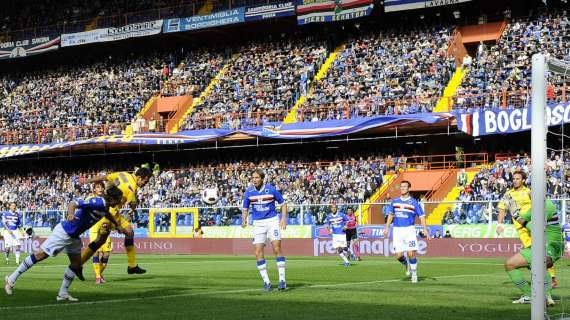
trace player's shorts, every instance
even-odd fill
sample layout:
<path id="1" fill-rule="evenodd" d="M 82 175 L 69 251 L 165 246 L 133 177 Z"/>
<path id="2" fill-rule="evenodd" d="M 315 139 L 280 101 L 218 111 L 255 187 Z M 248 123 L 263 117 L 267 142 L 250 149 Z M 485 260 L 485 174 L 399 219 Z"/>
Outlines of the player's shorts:
<path id="1" fill-rule="evenodd" d="M 275 217 L 253 221 L 253 232 L 254 236 L 253 240 L 253 244 L 265 244 L 268 238 L 272 241 L 277 241 L 281 240 L 281 233 L 278 216 Z"/>
<path id="2" fill-rule="evenodd" d="M 522 243 L 524 248 L 526 248 L 530 247 L 532 243 L 532 239 L 529 230 L 524 227 L 517 221 L 513 219 L 513 224 L 517 232 Z"/>
<path id="3" fill-rule="evenodd" d="M 343 248 L 347 247 L 347 238 L 346 234 L 334 234 L 332 235 L 333 239 L 333 248 Z"/>
<path id="4" fill-rule="evenodd" d="M 4 243 L 5 247 L 9 247 L 22 246 L 24 237 L 19 229 L 15 230 L 13 230 L 11 234 L 7 231 L 9 230 L 4 230 L 2 234 L 4 241 Z"/>
<path id="5" fill-rule="evenodd" d="M 355 228 L 353 229 L 347 229 L 346 232 L 346 238 L 347 242 L 358 239 L 357 233 L 357 229 Z"/>
<path id="6" fill-rule="evenodd" d="M 114 230 L 116 230 L 116 225 L 107 218 L 102 218 L 99 222 L 92 227 L 92 229 L 97 229 L 99 233 L 104 231 L 109 233 Z M 109 212 L 122 229 L 125 229 L 130 226 L 129 220 L 119 213 L 121 212 L 115 208 L 110 208 Z"/>
<path id="7" fill-rule="evenodd" d="M 81 255 L 82 243 L 79 238 L 73 238 L 68 235 L 65 231 L 60 222 L 54 229 L 51 235 L 44 241 L 40 247 L 45 253 L 52 257 L 57 256 L 60 252 L 64 252 L 68 254 L 74 254 Z"/>
<path id="8" fill-rule="evenodd" d="M 410 226 L 408 227 L 393 227 L 392 231 L 392 235 L 393 247 L 395 253 L 398 253 L 410 251 L 418 251 L 418 243 L 416 235 L 416 230 L 415 226 Z"/>
<path id="9" fill-rule="evenodd" d="M 563 242 L 550 241 L 546 243 L 546 256 L 550 257 L 552 260 L 553 264 L 561 258 L 563 254 Z M 529 247 L 521 250 L 520 252 L 527 262 L 530 267 L 532 259 L 531 247 Z"/>
<path id="10" fill-rule="evenodd" d="M 111 238 L 112 237 L 108 236 L 106 242 L 96 251 L 99 252 L 106 253 L 110 253 L 112 250 L 112 243 Z M 94 227 L 98 225 L 96 225 L 90 229 L 89 236 L 90 242 L 92 242 L 96 240 L 99 234 L 99 230 L 100 226 L 97 228 Z"/>

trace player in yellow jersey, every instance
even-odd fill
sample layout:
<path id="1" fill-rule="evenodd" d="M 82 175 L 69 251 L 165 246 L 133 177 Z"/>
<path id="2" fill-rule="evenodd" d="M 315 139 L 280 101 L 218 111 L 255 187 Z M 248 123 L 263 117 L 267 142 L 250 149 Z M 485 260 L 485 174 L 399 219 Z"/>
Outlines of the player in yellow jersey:
<path id="1" fill-rule="evenodd" d="M 531 208 L 531 192 L 529 188 L 525 186 L 526 174 L 522 171 L 515 171 L 513 174 L 513 188 L 507 191 L 498 205 L 499 212 L 498 219 L 498 225 L 496 229 L 497 234 L 501 235 L 504 231 L 503 223 L 507 212 L 511 214 L 511 217 L 516 215 L 516 213 L 525 212 Z M 532 240 L 531 236 L 528 230 L 517 221 L 513 219 L 513 224 L 518 233 L 524 248 L 528 248 L 531 246 Z M 547 269 L 552 279 L 552 286 L 554 289 L 558 284 L 554 267 Z"/>
<path id="2" fill-rule="evenodd" d="M 95 272 L 96 280 L 96 284 L 101 284 L 105 282 L 105 281 L 102 275 L 107 265 L 110 255 L 112 251 L 112 246 L 111 237 L 109 236 L 105 242 L 95 253 L 93 257 L 93 268 Z M 93 192 L 95 196 L 102 197 L 104 193 L 105 189 L 105 184 L 102 182 L 95 182 L 93 188 L 94 186 Z M 89 236 L 91 242 L 95 242 L 99 234 L 99 230 L 100 226 L 95 225 L 90 229 Z"/>
<path id="3" fill-rule="evenodd" d="M 111 231 L 117 229 L 125 235 L 125 247 L 128 258 L 128 266 L 127 270 L 128 274 L 142 274 L 147 272 L 136 264 L 136 252 L 134 244 L 134 231 L 132 226 L 128 220 L 120 214 L 120 209 L 128 202 L 131 209 L 131 215 L 135 211 L 137 204 L 136 191 L 140 188 L 144 187 L 149 181 L 153 173 L 148 167 L 141 167 L 133 174 L 126 172 L 116 172 L 88 179 L 80 178 L 79 183 L 84 184 L 107 181 L 112 183 L 118 187 L 123 193 L 123 198 L 120 204 L 111 208 L 110 212 L 119 225 L 115 226 L 109 219 L 103 219 L 94 226 L 98 230 L 96 240 L 91 242 L 82 252 L 82 264 L 86 263 L 93 255 L 107 240 Z"/>

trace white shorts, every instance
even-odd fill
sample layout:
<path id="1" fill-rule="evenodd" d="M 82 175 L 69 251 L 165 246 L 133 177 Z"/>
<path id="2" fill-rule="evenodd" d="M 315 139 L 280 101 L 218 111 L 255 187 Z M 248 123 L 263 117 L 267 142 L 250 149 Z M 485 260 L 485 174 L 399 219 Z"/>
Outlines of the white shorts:
<path id="1" fill-rule="evenodd" d="M 334 234 L 332 235 L 333 239 L 333 247 L 336 248 L 343 248 L 347 247 L 346 234 Z"/>
<path id="2" fill-rule="evenodd" d="M 281 240 L 281 233 L 278 216 L 276 216 L 271 218 L 253 221 L 253 225 L 254 229 L 253 232 L 254 236 L 253 240 L 253 244 L 265 244 L 268 238 L 273 241 Z"/>
<path id="3" fill-rule="evenodd" d="M 45 253 L 52 257 L 53 257 L 62 252 L 69 254 L 81 254 L 82 244 L 81 240 L 78 238 L 73 238 L 68 235 L 65 231 L 60 222 L 54 229 L 51 235 L 44 241 L 40 247 Z"/>
<path id="4" fill-rule="evenodd" d="M 393 248 L 395 253 L 398 253 L 410 251 L 418 251 L 418 243 L 416 234 L 416 230 L 415 226 L 410 226 L 408 227 L 393 227 L 392 231 L 393 243 Z"/>
<path id="5" fill-rule="evenodd" d="M 4 241 L 5 247 L 9 247 L 22 246 L 24 237 L 19 229 L 12 231 L 12 234 L 9 233 L 8 230 L 4 230 L 2 234 Z"/>

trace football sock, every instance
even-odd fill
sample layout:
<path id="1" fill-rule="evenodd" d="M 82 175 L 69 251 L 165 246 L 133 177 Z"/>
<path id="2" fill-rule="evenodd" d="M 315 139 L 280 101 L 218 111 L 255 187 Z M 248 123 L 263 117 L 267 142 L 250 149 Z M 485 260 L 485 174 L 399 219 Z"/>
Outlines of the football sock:
<path id="1" fill-rule="evenodd" d="M 522 292 L 524 296 L 526 296 L 530 297 L 531 293 L 531 288 L 529 283 L 524 279 L 522 271 L 519 269 L 515 269 L 507 272 L 511 280 Z"/>
<path id="2" fill-rule="evenodd" d="M 100 261 L 98 256 L 93 256 L 93 260 L 92 258 L 93 263 L 93 267 L 95 274 L 96 278 L 100 278 L 101 274 L 100 267 L 101 266 Z"/>
<path id="3" fill-rule="evenodd" d="M 20 258 L 21 256 L 20 249 L 18 248 L 15 249 L 15 253 L 16 263 L 19 264 L 20 262 Z"/>
<path id="4" fill-rule="evenodd" d="M 99 264 L 100 270 L 100 275 L 102 275 L 107 265 L 109 257 L 108 259 L 108 257 L 104 257 L 100 259 L 100 266 Z"/>
<path id="5" fill-rule="evenodd" d="M 135 267 L 137 265 L 136 260 L 136 250 L 134 246 L 134 239 L 130 238 L 125 238 L 124 242 L 126 251 L 128 258 L 128 267 L 131 268 Z"/>
<path id="6" fill-rule="evenodd" d="M 286 262 L 285 257 L 281 256 L 276 258 L 276 262 L 278 270 L 279 278 L 280 283 L 281 281 L 285 282 L 285 266 Z"/>
<path id="7" fill-rule="evenodd" d="M 257 261 L 257 267 L 264 282 L 265 283 L 270 283 L 270 282 L 266 266 L 266 260 L 264 259 Z"/>
<path id="8" fill-rule="evenodd" d="M 37 263 L 37 261 L 34 255 L 33 254 L 29 256 L 18 266 L 18 267 L 9 277 L 10 282 L 15 283 L 20 275 L 30 269 L 33 265 Z"/>
<path id="9" fill-rule="evenodd" d="M 68 295 L 68 290 L 75 276 L 75 274 L 71 269 L 70 267 L 66 267 L 68 268 L 65 270 L 61 286 L 59 292 L 59 296 L 63 296 Z"/>
<path id="10" fill-rule="evenodd" d="M 340 254 L 339 252 L 339 255 L 345 263 L 349 263 L 349 262 L 344 251 L 343 250 Z"/>
<path id="11" fill-rule="evenodd" d="M 410 272 L 411 270 L 412 275 L 416 275 L 417 269 L 417 258 L 414 257 L 409 260 Z"/>

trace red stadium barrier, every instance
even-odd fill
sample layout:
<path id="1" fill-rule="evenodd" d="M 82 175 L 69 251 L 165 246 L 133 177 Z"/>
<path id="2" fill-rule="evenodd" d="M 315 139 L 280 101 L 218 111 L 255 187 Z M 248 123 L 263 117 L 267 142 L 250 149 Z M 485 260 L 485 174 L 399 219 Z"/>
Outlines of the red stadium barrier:
<path id="1" fill-rule="evenodd" d="M 138 253 L 147 254 L 184 254 L 207 255 L 253 255 L 253 247 L 250 239 L 194 239 L 172 238 L 136 238 L 135 243 Z M 522 247 L 519 239 L 512 238 L 506 239 L 458 239 L 443 239 L 420 240 L 418 254 L 422 256 L 435 257 L 507 257 L 520 251 Z M 332 239 L 287 239 L 282 242 L 283 252 L 290 256 L 333 256 L 337 253 L 332 246 Z M 376 238 L 361 238 L 360 243 L 360 253 L 364 256 L 393 256 L 389 240 Z M 29 253 L 38 249 L 40 245 L 46 238 L 37 238 L 32 241 L 26 241 L 24 251 Z M 124 253 L 123 239 L 114 237 L 113 242 L 114 253 Z M 269 245 L 266 249 L 266 254 L 273 254 Z M 88 239 L 83 239 L 84 246 L 88 245 Z M 0 239 L 0 249 L 3 249 L 3 241 Z"/>
<path id="2" fill-rule="evenodd" d="M 431 239 L 427 241 L 422 238 L 419 242 L 419 247 L 418 254 L 421 256 L 438 257 L 506 257 L 519 252 L 522 247 L 519 239 L 443 239 Z M 392 256 L 393 254 L 389 240 L 385 239 L 371 238 L 364 238 L 360 240 L 360 254 L 371 256 Z M 332 239 L 313 239 L 313 255 L 318 256 L 336 255 L 332 245 Z"/>

